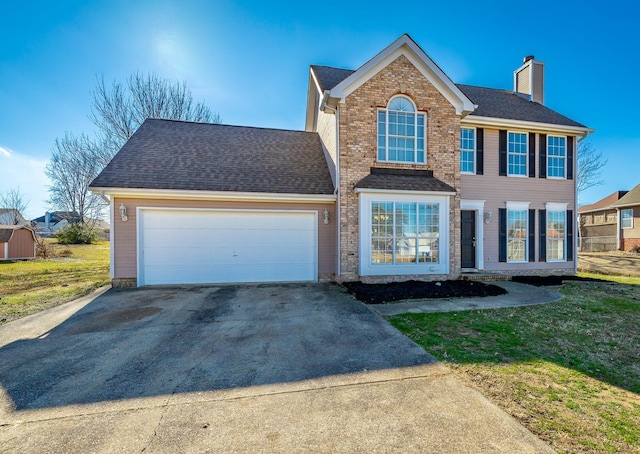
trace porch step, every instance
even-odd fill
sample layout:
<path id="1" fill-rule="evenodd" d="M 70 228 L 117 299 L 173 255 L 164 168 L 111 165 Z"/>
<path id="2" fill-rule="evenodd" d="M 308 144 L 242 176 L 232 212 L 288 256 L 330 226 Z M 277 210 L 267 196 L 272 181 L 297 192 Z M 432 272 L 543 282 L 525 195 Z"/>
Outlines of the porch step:
<path id="1" fill-rule="evenodd" d="M 503 274 L 492 273 L 476 272 L 464 272 L 460 274 L 458 279 L 462 280 L 473 281 L 507 281 L 511 280 L 512 276 Z"/>

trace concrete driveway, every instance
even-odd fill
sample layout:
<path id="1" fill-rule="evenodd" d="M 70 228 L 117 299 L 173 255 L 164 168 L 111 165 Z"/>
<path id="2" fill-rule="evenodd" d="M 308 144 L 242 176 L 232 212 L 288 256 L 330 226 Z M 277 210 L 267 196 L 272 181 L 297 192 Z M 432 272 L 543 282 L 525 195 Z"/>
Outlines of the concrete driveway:
<path id="1" fill-rule="evenodd" d="M 96 298 L 88 298 L 0 327 L 0 452 L 337 452 L 551 452 L 549 448 L 475 391 L 465 387 L 429 355 L 390 326 L 381 317 L 331 284 L 266 285 L 151 288 L 109 291 Z"/>

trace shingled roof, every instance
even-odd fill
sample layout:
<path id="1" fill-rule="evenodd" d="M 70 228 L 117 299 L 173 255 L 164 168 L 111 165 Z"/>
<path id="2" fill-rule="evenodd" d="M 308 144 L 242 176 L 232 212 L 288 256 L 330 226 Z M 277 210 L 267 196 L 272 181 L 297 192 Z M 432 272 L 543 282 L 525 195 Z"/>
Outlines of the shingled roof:
<path id="1" fill-rule="evenodd" d="M 618 207 L 633 206 L 637 205 L 640 206 L 640 184 L 639 184 L 633 188 L 617 201 L 617 203 L 612 204 L 612 207 Z"/>
<path id="2" fill-rule="evenodd" d="M 439 192 L 456 193 L 455 189 L 449 185 L 434 177 L 432 171 L 428 170 L 398 169 L 380 168 L 371 167 L 371 173 L 359 181 L 354 188 L 365 189 L 378 189 L 408 191 Z"/>
<path id="3" fill-rule="evenodd" d="M 307 132 L 152 119 L 147 119 L 119 152 L 91 184 L 92 188 L 127 188 L 220 191 L 326 195 L 333 193 L 333 185 L 318 133 Z"/>
<path id="4" fill-rule="evenodd" d="M 545 106 L 535 102 L 529 101 L 512 91 L 508 90 L 488 88 L 459 84 L 455 85 L 478 107 L 469 117 L 477 116 L 544 123 L 565 126 L 581 127 L 585 126 L 566 117 Z M 311 65 L 312 69 L 320 86 L 321 91 L 330 90 L 356 71 L 323 66 Z"/>

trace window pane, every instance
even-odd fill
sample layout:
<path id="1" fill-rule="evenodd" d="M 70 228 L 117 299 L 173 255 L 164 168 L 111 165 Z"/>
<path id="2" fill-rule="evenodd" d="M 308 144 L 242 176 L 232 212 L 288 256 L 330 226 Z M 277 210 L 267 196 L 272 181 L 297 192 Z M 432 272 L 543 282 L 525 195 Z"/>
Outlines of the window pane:
<path id="1" fill-rule="evenodd" d="M 527 210 L 509 210 L 507 217 L 507 259 L 510 261 L 526 261 L 527 257 L 526 253 L 527 249 Z"/>
<path id="2" fill-rule="evenodd" d="M 372 246 L 372 253 L 371 260 L 373 264 L 380 263 L 392 263 L 393 259 L 393 253 L 392 249 L 393 241 L 393 203 L 388 203 L 373 202 L 371 210 Z"/>
<path id="3" fill-rule="evenodd" d="M 565 178 L 565 168 L 566 146 L 565 148 L 566 137 L 561 137 L 549 136 L 547 139 L 547 175 L 551 177 Z"/>
<path id="4" fill-rule="evenodd" d="M 527 175 L 527 135 L 524 133 L 520 133 L 508 132 L 508 175 Z"/>
<path id="5" fill-rule="evenodd" d="M 566 211 L 547 211 L 547 260 L 565 260 L 565 233 Z"/>
<path id="6" fill-rule="evenodd" d="M 633 228 L 633 209 L 626 209 L 620 211 L 621 219 L 621 227 L 626 229 L 627 228 Z"/>
<path id="7" fill-rule="evenodd" d="M 386 152 L 385 148 L 386 144 L 386 111 L 378 111 L 378 160 L 386 160 Z"/>
<path id="8" fill-rule="evenodd" d="M 396 246 L 395 253 L 396 263 L 416 263 L 416 237 L 413 238 L 398 238 L 396 241 Z"/>

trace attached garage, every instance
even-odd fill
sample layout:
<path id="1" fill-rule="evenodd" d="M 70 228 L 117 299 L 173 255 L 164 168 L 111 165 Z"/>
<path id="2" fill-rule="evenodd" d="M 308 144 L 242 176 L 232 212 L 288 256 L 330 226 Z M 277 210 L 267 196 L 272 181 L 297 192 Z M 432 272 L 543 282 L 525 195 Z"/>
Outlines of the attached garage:
<path id="1" fill-rule="evenodd" d="M 138 208 L 137 218 L 138 246 L 138 285 L 227 283 L 242 282 L 315 281 L 318 276 L 318 227 L 317 211 L 296 211 L 210 209 Z"/>

